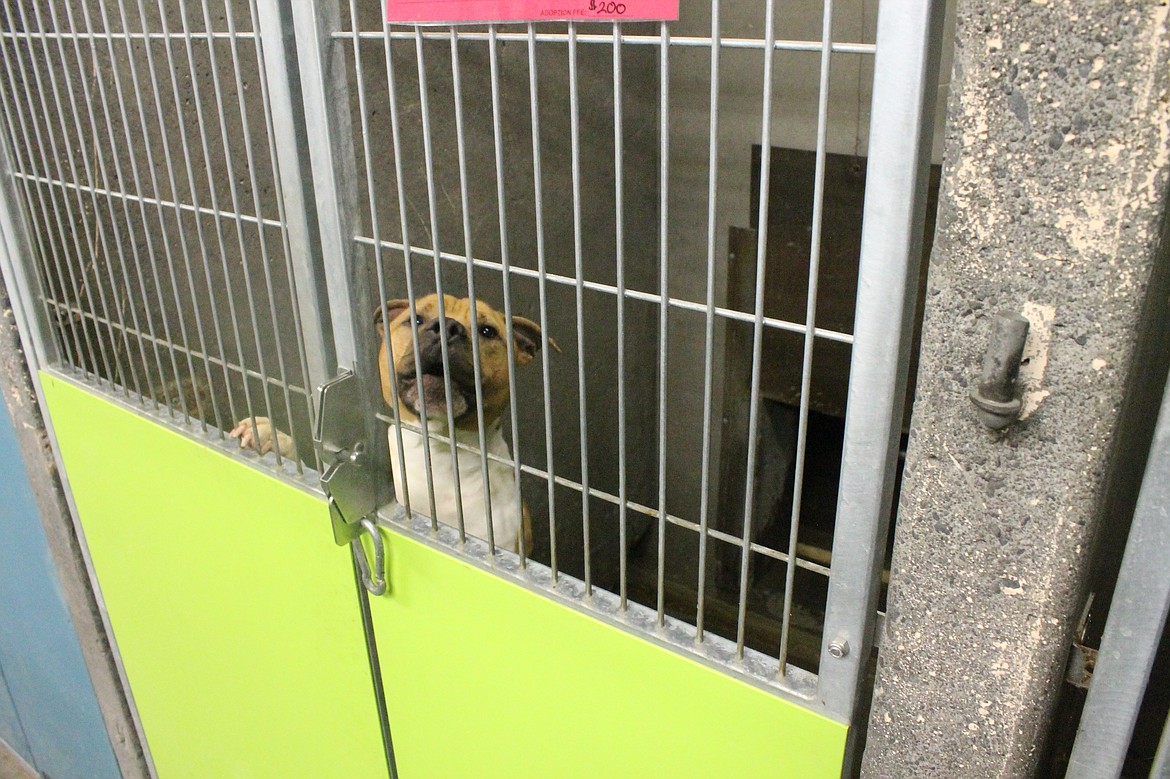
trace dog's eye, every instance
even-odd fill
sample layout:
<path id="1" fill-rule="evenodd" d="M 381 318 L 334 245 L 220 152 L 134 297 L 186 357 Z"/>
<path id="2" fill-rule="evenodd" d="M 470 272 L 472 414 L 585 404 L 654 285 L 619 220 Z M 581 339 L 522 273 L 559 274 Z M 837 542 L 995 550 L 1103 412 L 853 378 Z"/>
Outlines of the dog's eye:
<path id="1" fill-rule="evenodd" d="M 426 322 L 421 314 L 415 314 L 414 321 L 416 325 L 421 326 Z"/>
<path id="2" fill-rule="evenodd" d="M 498 332 L 496 328 L 490 325 L 480 325 L 478 333 L 485 338 L 495 338 L 498 336 Z"/>

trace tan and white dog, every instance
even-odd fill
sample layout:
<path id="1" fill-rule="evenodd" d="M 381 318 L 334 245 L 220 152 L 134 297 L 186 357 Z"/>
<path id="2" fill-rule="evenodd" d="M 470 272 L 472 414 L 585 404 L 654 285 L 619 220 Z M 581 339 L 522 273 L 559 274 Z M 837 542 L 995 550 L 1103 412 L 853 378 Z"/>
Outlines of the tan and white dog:
<path id="1" fill-rule="evenodd" d="M 427 447 L 420 432 L 420 413 L 425 409 L 428 431 L 448 441 L 427 435 L 436 520 L 454 527 L 458 523 L 454 470 L 458 467 L 460 500 L 466 533 L 482 539 L 488 538 L 485 503 L 489 503 L 496 547 L 519 552 L 521 533 L 529 550 L 532 538 L 529 514 L 519 492 L 511 465 L 489 458 L 486 475 L 479 450 L 479 425 L 482 418 L 488 453 L 510 461 L 511 454 L 502 432 L 503 415 L 509 404 L 511 391 L 505 316 L 479 299 L 473 316 L 470 300 L 444 296 L 445 320 L 440 320 L 437 295 L 432 294 L 415 301 L 419 353 L 416 363 L 408 300 L 392 300 L 378 308 L 373 322 L 380 335 L 379 366 L 383 398 L 389 406 L 397 395 L 402 441 L 401 458 L 398 443 L 399 430 L 391 426 L 388 436 L 395 493 L 417 513 L 430 517 L 431 504 L 426 475 Z M 513 316 L 514 357 L 518 366 L 531 362 L 542 345 L 541 327 L 527 318 Z M 257 418 L 258 437 L 253 435 L 251 419 L 242 420 L 231 433 L 241 444 L 265 452 L 273 449 L 273 427 L 267 419 Z M 478 410 L 471 338 L 478 339 L 483 405 Z M 276 442 L 283 456 L 296 456 L 291 438 L 276 429 Z M 453 437 L 459 445 L 453 462 L 448 421 L 454 419 Z M 446 340 L 449 372 L 443 369 L 442 341 Z M 450 415 L 447 408 L 447 383 L 451 394 Z M 390 345 L 384 340 L 388 329 Z"/>

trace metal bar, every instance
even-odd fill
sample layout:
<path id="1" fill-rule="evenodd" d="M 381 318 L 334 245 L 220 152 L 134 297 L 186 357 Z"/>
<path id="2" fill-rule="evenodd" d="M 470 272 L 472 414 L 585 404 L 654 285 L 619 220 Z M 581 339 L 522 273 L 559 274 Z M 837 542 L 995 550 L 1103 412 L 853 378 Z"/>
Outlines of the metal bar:
<path id="1" fill-rule="evenodd" d="M 718 182 L 720 66 L 721 62 L 720 29 L 721 0 L 711 0 L 710 88 L 709 99 L 707 221 L 707 261 L 704 342 L 704 368 L 703 411 L 700 487 L 700 533 L 698 541 L 697 599 L 696 608 L 696 639 L 703 642 L 708 537 L 710 517 L 710 482 L 713 411 L 713 381 L 716 247 Z"/>
<path id="2" fill-rule="evenodd" d="M 184 37 L 178 33 L 168 34 L 143 32 L 137 33 L 127 32 L 77 32 L 43 31 L 33 32 L 32 31 L 0 31 L 0 39 L 19 40 L 71 40 L 86 41 L 105 40 L 109 41 L 120 40 L 128 42 L 165 40 L 169 38 L 179 40 Z M 195 39 L 227 39 L 230 33 L 205 32 L 192 34 Z M 240 37 L 254 37 L 254 33 L 241 33 Z"/>
<path id="3" fill-rule="evenodd" d="M 1170 482 L 1166 477 L 1170 472 L 1170 384 L 1166 384 L 1139 495 L 1097 659 L 1066 775 L 1069 779 L 1120 776 L 1170 610 Z M 1163 774 L 1167 765 L 1164 744 L 1159 746 Z"/>
<path id="4" fill-rule="evenodd" d="M 509 386 L 513 388 L 517 387 L 515 376 L 516 359 L 511 290 L 511 268 L 508 241 L 504 158 L 498 53 L 496 38 L 497 27 L 492 24 L 489 28 L 489 56 L 492 108 L 493 145 L 496 176 L 501 263 L 505 312 Z M 514 476 L 517 494 L 521 492 L 520 433 L 516 391 L 511 391 L 510 396 L 510 414 L 514 468 Z M 489 549 L 494 556 L 493 544 L 489 541 Z"/>
<path id="5" fill-rule="evenodd" d="M 669 204 L 669 137 L 670 115 L 669 97 L 670 67 L 669 50 L 670 44 L 669 29 L 666 21 L 660 24 L 661 44 L 659 54 L 660 104 L 659 235 L 659 284 L 660 294 L 659 317 L 658 414 L 658 523 L 656 583 L 657 593 L 657 621 L 660 628 L 665 625 L 665 582 L 667 473 L 666 438 L 667 415 L 668 347 L 667 337 L 669 306 L 668 274 Z"/>
<path id="6" fill-rule="evenodd" d="M 755 315 L 725 307 L 712 305 L 713 312 L 716 316 L 730 320 L 750 323 L 755 321 Z M 806 329 L 805 325 L 765 316 L 762 320 L 765 327 L 803 334 Z M 708 309 L 706 303 L 671 297 L 667 302 L 669 306 L 683 310 L 705 314 Z M 822 328 L 814 328 L 815 337 L 847 344 L 853 343 L 853 335 Z M 623 295 L 628 299 L 660 304 L 662 299 L 659 292 L 649 292 L 627 288 Z M 618 287 L 598 282 L 582 280 L 583 289 L 617 295 Z M 565 286 L 577 286 L 576 278 L 546 272 L 546 281 Z M 539 271 L 510 265 L 507 270 L 512 275 L 536 279 L 540 277 Z M 504 270 L 503 264 L 473 257 L 470 262 L 476 267 Z M 469 260 L 462 255 L 442 253 L 442 260 L 465 265 Z M 391 241 L 382 241 L 383 247 L 406 251 L 408 244 Z M 408 246 L 412 254 L 432 255 L 432 251 L 424 247 Z M 371 245 L 374 240 L 365 236 L 357 236 L 353 239 L 359 244 Z"/>
<path id="7" fill-rule="evenodd" d="M 17 171 L 12 174 L 16 177 L 44 185 L 117 199 L 122 199 L 145 205 L 151 205 L 181 211 L 192 214 L 230 220 L 238 219 L 244 222 L 271 228 L 282 228 L 281 220 L 260 219 L 252 215 L 226 211 L 153 197 L 120 190 L 114 190 Z"/>
<path id="8" fill-rule="evenodd" d="M 726 49 L 764 50 L 769 45 L 764 39 L 744 38 L 721 38 L 717 34 L 712 37 L 680 36 L 672 38 L 671 46 L 706 48 L 716 45 Z M 772 44 L 774 51 L 821 52 L 822 41 L 776 40 Z M 873 44 L 846 42 L 834 42 L 832 46 L 835 53 L 871 55 L 876 51 Z M 623 42 L 635 45 L 659 45 L 659 35 L 622 35 Z M 591 44 L 611 44 L 614 38 L 608 34 L 575 34 L 579 42 Z M 566 43 L 573 33 L 542 33 L 537 36 L 538 43 Z M 496 37 L 499 41 L 520 42 L 527 40 L 526 33 L 497 32 Z M 488 40 L 491 34 L 470 30 L 460 33 L 464 40 Z M 380 38 L 383 33 L 370 31 L 356 33 L 361 40 Z M 391 37 L 405 39 L 414 37 L 414 32 L 391 31 Z M 443 38 L 445 33 L 430 32 L 423 34 L 425 38 Z M 354 34 L 350 32 L 342 32 L 335 35 L 349 38 Z"/>
<path id="9" fill-rule="evenodd" d="M 528 27 L 528 54 L 531 127 L 534 183 L 535 221 L 537 249 L 538 285 L 541 330 L 543 342 L 541 352 L 542 386 L 546 459 L 546 468 L 551 477 L 554 473 L 553 424 L 551 406 L 551 395 L 550 354 L 546 279 L 547 271 L 545 244 L 540 125 L 535 30 L 535 25 L 530 23 Z M 549 477 L 547 484 L 550 544 L 550 567 L 555 584 L 558 577 L 556 531 L 555 482 Z"/>
<path id="10" fill-rule="evenodd" d="M 613 80 L 614 158 L 615 180 L 614 190 L 615 228 L 617 364 L 618 463 L 619 481 L 619 586 L 620 608 L 627 609 L 628 581 L 627 516 L 626 512 L 627 490 L 625 375 L 625 326 L 624 309 L 626 300 L 624 259 L 624 196 L 623 119 L 621 41 L 622 37 L 620 25 L 616 21 L 613 26 Z"/>
<path id="11" fill-rule="evenodd" d="M 457 27 L 452 26 L 450 30 L 450 45 L 454 106 L 460 185 L 460 204 L 464 243 L 464 257 L 473 257 L 472 232 L 465 132 L 462 95 L 462 83 L 458 44 L 460 39 Z M 490 477 L 487 454 L 487 432 L 483 411 L 482 368 L 479 341 L 474 335 L 471 340 L 475 386 L 477 427 L 484 485 L 483 492 L 484 517 L 488 526 L 493 526 Z M 468 298 L 471 310 L 478 316 L 478 301 L 476 293 L 473 262 L 466 262 L 466 271 Z M 522 528 L 520 535 L 519 557 L 521 566 L 526 566 L 528 551 Z"/>
<path id="12" fill-rule="evenodd" d="M 570 126 L 573 227 L 575 307 L 578 368 L 578 402 L 581 480 L 582 488 L 583 573 L 586 597 L 592 597 L 590 506 L 587 397 L 587 373 L 585 365 L 584 279 L 581 198 L 580 131 L 580 116 L 577 49 L 577 22 L 570 22 L 568 26 L 568 53 L 570 108 Z"/>
<path id="13" fill-rule="evenodd" d="M 746 465 L 743 535 L 746 545 L 751 543 L 756 463 L 758 444 L 757 439 L 763 339 L 763 311 L 767 264 L 767 235 L 771 161 L 771 140 L 774 48 L 769 44 L 774 38 L 775 0 L 767 0 L 765 17 L 766 34 L 769 45 L 765 46 L 763 80 L 763 97 L 761 129 L 761 153 L 755 289 L 752 363 Z M 737 657 L 742 657 L 744 648 L 750 560 L 750 552 L 745 550 L 741 558 L 737 626 Z"/>
<path id="14" fill-rule="evenodd" d="M 885 0 L 879 12 L 867 176 L 853 346 L 846 421 L 829 590 L 817 692 L 831 713 L 851 722 L 870 653 L 898 452 L 918 277 L 941 40 L 942 6 L 929 0 Z M 839 658 L 829 651 L 830 642 L 846 641 L 850 650 Z"/>
<path id="15" fill-rule="evenodd" d="M 366 265 L 359 260 L 353 239 L 355 222 L 361 218 L 357 208 L 355 152 L 349 110 L 350 103 L 342 45 L 334 45 L 332 34 L 340 29 L 336 2 L 290 2 L 291 11 L 313 182 L 319 235 L 337 364 L 329 367 L 352 369 L 362 388 L 362 416 L 366 424 L 364 439 L 374 472 L 378 473 L 377 496 L 380 505 L 392 499 L 388 439 L 374 415 L 382 403 L 378 366 L 378 339 L 368 320 L 376 305 Z M 388 762 L 393 762 L 387 745 Z"/>
<path id="16" fill-rule="evenodd" d="M 416 305 L 416 295 L 414 290 L 412 254 L 414 250 L 409 241 L 410 229 L 406 208 L 409 199 L 406 193 L 402 157 L 400 114 L 397 92 L 397 82 L 390 43 L 391 39 L 387 35 L 385 43 L 387 86 L 391 112 L 391 125 L 401 232 L 403 239 L 400 249 L 402 253 L 414 360 L 416 375 L 422 376 Z M 427 413 L 424 402 L 419 408 L 426 490 L 432 530 L 437 532 L 438 524 Z M 403 494 L 398 499 L 410 510 L 409 487 L 403 477 Z M 401 427 L 396 427 L 400 456 L 402 445 Z M 494 535 L 490 540 L 494 553 Z M 393 354 L 389 351 L 388 355 L 393 363 Z M 387 335 L 387 348 L 391 349 Z M 396 410 L 395 419 L 400 416 Z"/>
<path id="17" fill-rule="evenodd" d="M 833 0 L 823 0 L 822 33 L 825 41 L 820 62 L 812 224 L 810 244 L 805 323 L 807 328 L 804 337 L 794 476 L 794 486 L 790 519 L 789 556 L 794 558 L 798 540 L 801 514 L 811 388 L 813 354 L 815 343 L 812 330 L 816 319 L 823 209 L 831 48 L 829 44 L 833 18 Z M 795 566 L 786 566 L 781 633 L 778 661 L 779 674 L 786 674 L 795 573 Z"/>
<path id="18" fill-rule="evenodd" d="M 1149 779 L 1170 779 L 1170 715 L 1168 715 L 1162 731 L 1149 775 Z"/>
<path id="19" fill-rule="evenodd" d="M 312 209 L 306 166 L 308 157 L 298 83 L 291 64 L 295 62 L 289 17 L 277 0 L 249 0 L 253 29 L 260 33 L 255 40 L 270 160 L 278 190 L 276 199 L 294 327 L 303 384 L 307 387 L 318 387 L 330 378 L 327 366 L 334 361 L 325 288 L 315 229 L 316 216 Z M 316 429 L 316 409 L 313 396 L 305 395 L 305 408 L 312 429 Z M 312 460 L 320 471 L 321 466 L 314 446 Z M 244 33 L 237 33 L 238 39 L 245 40 Z"/>
<path id="20" fill-rule="evenodd" d="M 417 33 L 415 41 L 416 59 L 419 83 L 419 106 L 424 154 L 428 209 L 431 228 L 431 237 L 438 313 L 440 354 L 444 372 L 444 388 L 446 407 L 446 421 L 452 437 L 456 435 L 453 407 L 453 389 L 451 381 L 449 346 L 446 335 L 447 321 L 445 292 L 442 279 L 440 237 L 434 170 L 434 159 L 426 66 L 422 35 Z M 451 446 L 452 482 L 455 498 L 456 522 L 461 538 L 465 538 L 462 496 L 457 449 Z M 488 523 L 489 545 L 494 546 L 494 528 Z M 478 336 L 474 326 L 469 338 L 476 340 Z M 421 382 L 421 369 L 418 373 Z M 425 406 L 425 400 L 419 406 Z"/>

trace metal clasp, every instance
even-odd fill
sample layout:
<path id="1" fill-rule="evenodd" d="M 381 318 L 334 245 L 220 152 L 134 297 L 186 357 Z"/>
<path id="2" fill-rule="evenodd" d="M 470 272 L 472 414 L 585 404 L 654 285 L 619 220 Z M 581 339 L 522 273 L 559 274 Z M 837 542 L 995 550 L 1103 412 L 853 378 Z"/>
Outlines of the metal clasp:
<path id="1" fill-rule="evenodd" d="M 361 414 L 360 389 L 353 372 L 345 371 L 319 388 L 318 414 L 315 441 L 324 469 L 320 483 L 327 496 L 335 543 L 343 545 L 357 538 L 361 531 L 359 524 L 377 510 L 376 481 L 368 466 L 363 440 L 364 426 Z"/>

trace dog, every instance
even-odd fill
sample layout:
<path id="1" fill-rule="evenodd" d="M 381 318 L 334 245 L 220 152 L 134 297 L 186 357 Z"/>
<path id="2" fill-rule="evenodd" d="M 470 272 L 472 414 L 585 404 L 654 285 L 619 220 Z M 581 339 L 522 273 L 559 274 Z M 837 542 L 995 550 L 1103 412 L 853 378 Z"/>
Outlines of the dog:
<path id="1" fill-rule="evenodd" d="M 438 295 L 432 294 L 417 300 L 414 308 L 418 334 L 417 365 L 409 302 L 403 299 L 390 300 L 377 308 L 373 323 L 379 334 L 379 372 L 383 399 L 389 407 L 397 400 L 398 418 L 411 427 L 391 425 L 388 433 L 392 475 L 398 499 L 420 515 L 431 516 L 431 502 L 427 482 L 428 448 L 434 496 L 434 520 L 451 526 L 457 525 L 457 506 L 461 503 L 465 532 L 480 539 L 488 538 L 486 505 L 490 505 L 493 537 L 497 547 L 519 553 L 521 537 L 527 550 L 532 548 L 531 515 L 520 494 L 501 426 L 511 395 L 506 316 L 479 299 L 473 316 L 470 300 L 444 296 L 445 319 L 440 319 Z M 241 420 L 229 434 L 244 446 L 264 453 L 278 447 L 284 457 L 296 456 L 293 441 L 264 418 L 257 418 L 254 430 L 251 419 Z M 522 316 L 511 317 L 516 367 L 530 363 L 544 344 L 540 325 Z M 478 408 L 471 338 L 478 339 L 482 406 Z M 479 451 L 481 418 L 489 457 L 486 474 Z M 424 410 L 429 434 L 426 445 L 419 430 Z M 443 370 L 442 345 L 446 341 L 449 371 Z M 453 468 L 458 467 L 460 495 L 457 503 Z M 451 438 L 459 445 L 452 463 Z M 447 405 L 447 384 L 451 394 L 450 414 Z M 559 351 L 553 339 L 548 344 Z M 448 429 L 453 418 L 455 430 Z"/>

